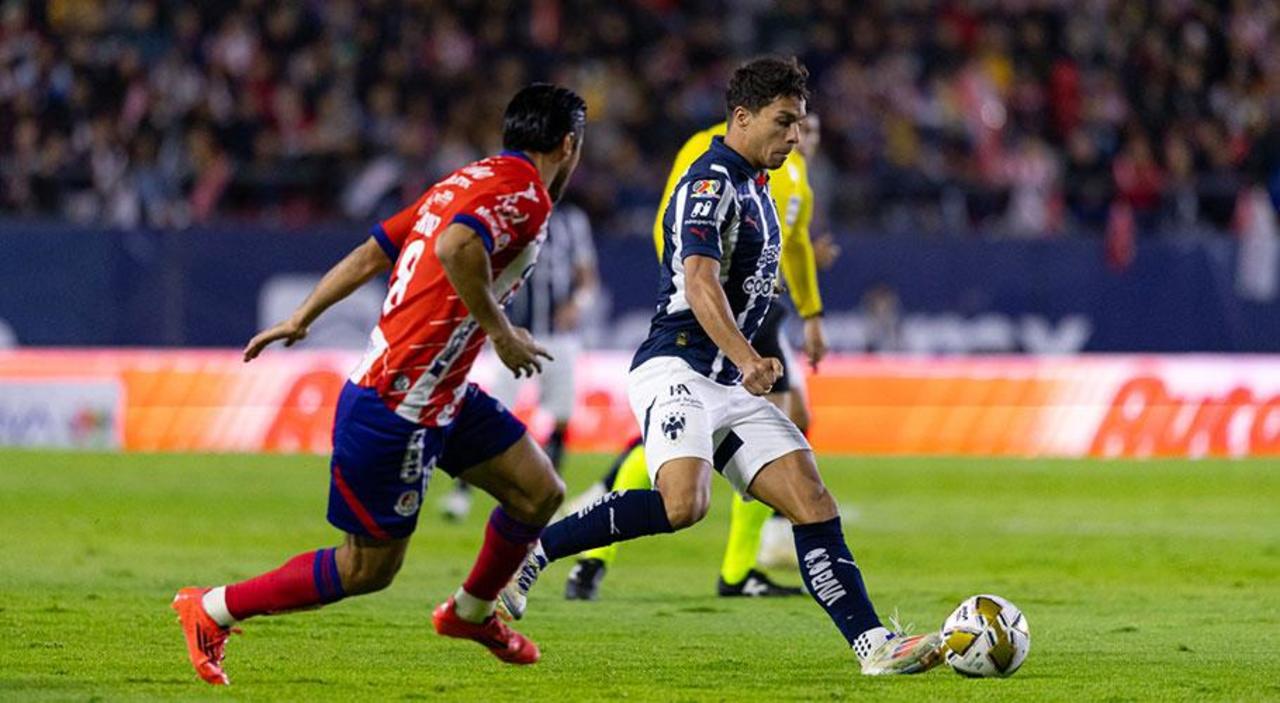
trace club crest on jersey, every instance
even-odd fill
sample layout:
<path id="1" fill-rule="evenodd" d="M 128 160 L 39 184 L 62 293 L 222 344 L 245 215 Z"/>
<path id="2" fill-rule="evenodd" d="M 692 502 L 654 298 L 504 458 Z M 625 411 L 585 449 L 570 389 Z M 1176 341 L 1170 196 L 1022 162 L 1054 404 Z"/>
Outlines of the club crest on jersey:
<path id="1" fill-rule="evenodd" d="M 663 420 L 660 426 L 663 433 L 671 442 L 676 442 L 683 432 L 686 426 L 686 418 L 684 414 L 676 412 L 669 415 Z"/>
<path id="2" fill-rule="evenodd" d="M 419 511 L 421 497 L 417 490 L 403 492 L 399 497 L 394 507 L 394 511 L 399 515 L 406 517 L 412 516 Z"/>
<path id="3" fill-rule="evenodd" d="M 705 179 L 692 182 L 691 193 L 693 198 L 706 198 L 715 197 L 720 193 L 721 183 L 719 180 L 711 179 Z"/>

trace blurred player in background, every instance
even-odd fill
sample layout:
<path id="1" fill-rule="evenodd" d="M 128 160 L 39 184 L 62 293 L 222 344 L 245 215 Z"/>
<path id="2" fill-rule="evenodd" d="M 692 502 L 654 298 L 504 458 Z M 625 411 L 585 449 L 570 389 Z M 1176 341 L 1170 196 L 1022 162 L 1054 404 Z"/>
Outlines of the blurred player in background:
<path id="1" fill-rule="evenodd" d="M 712 473 L 722 474 L 743 497 L 767 503 L 788 517 L 806 588 L 849 644 L 866 675 L 922 673 L 942 661 L 940 633 L 910 636 L 884 628 L 868 595 L 860 571 L 846 543 L 837 504 L 823 482 L 807 439 L 783 412 L 763 398 L 783 374 L 780 360 L 761 356 L 750 346 L 773 300 L 782 246 L 781 221 L 769 191 L 767 170 L 779 168 L 800 140 L 800 123 L 807 109 L 806 70 L 794 59 L 761 58 L 743 65 L 734 73 L 725 98 L 730 127 L 684 172 L 665 210 L 663 263 L 657 304 L 649 335 L 636 352 L 628 378 L 628 399 L 646 443 L 646 466 L 654 488 L 615 492 L 547 527 L 515 579 L 500 593 L 504 608 L 516 619 L 525 614 L 528 593 L 547 564 L 592 548 L 689 527 L 702 519 L 709 509 Z"/>
<path id="2" fill-rule="evenodd" d="M 494 617 L 495 601 L 563 499 L 563 483 L 520 421 L 466 378 L 486 337 L 504 365 L 516 375 L 533 375 L 549 355 L 527 331 L 511 324 L 502 309 L 535 264 L 549 214 L 580 159 L 586 104 L 572 90 L 536 83 L 515 94 L 504 113 L 502 154 L 464 166 L 430 188 L 412 205 L 374 228 L 370 238 L 329 271 L 290 319 L 256 335 L 244 349 L 247 362 L 273 342 L 297 343 L 321 313 L 381 272 L 393 269 L 379 322 L 372 331 L 368 351 L 341 392 L 335 417 L 328 520 L 346 534 L 342 545 L 296 555 L 278 569 L 245 581 L 215 588 L 183 587 L 173 599 L 187 642 L 189 659 L 201 678 L 214 685 L 229 683 L 222 667 L 225 643 L 235 623 L 251 617 L 311 608 L 388 587 L 401 566 L 430 477 L 437 466 L 491 493 L 499 503 L 490 517 L 478 559 L 461 587 L 432 613 L 438 634 L 476 640 L 504 662 L 529 665 L 541 657 L 536 645 Z"/>
<path id="3" fill-rule="evenodd" d="M 599 276 L 590 220 L 582 209 L 570 204 L 558 204 L 549 221 L 547 238 L 543 245 L 538 265 L 508 307 L 507 313 L 513 324 L 528 329 L 544 346 L 555 359 L 544 362 L 542 374 L 525 380 L 501 373 L 488 390 L 493 397 L 510 409 L 514 409 L 520 388 L 526 383 L 537 384 L 539 405 L 552 415 L 555 426 L 543 446 L 559 474 L 575 397 L 575 365 L 582 346 L 579 331 L 583 315 L 589 312 L 599 290 Z M 441 501 L 441 509 L 446 518 L 457 521 L 466 517 L 471 507 L 470 486 L 460 479 Z"/>
<path id="4" fill-rule="evenodd" d="M 818 115 L 809 113 L 800 123 L 800 142 L 779 168 L 770 171 L 769 187 L 782 224 L 781 268 L 790 296 L 803 322 L 804 353 L 814 370 L 827 352 L 814 249 L 809 236 L 815 198 L 808 177 L 808 160 L 814 158 L 820 140 Z M 756 566 L 786 566 L 796 564 L 789 522 L 760 501 L 747 502 L 737 495 L 732 498 L 730 529 L 717 584 L 717 595 L 765 597 L 804 595 L 801 588 L 777 584 Z M 780 296 L 770 308 L 752 343 L 759 355 L 781 359 L 784 371 L 766 398 L 782 410 L 802 432 L 807 434 L 810 422 L 803 370 L 796 364 L 782 329 L 788 311 Z M 602 479 L 571 505 L 580 509 L 607 492 L 650 487 L 643 446 L 639 439 L 632 442 Z M 567 599 L 595 600 L 607 569 L 615 561 L 618 545 L 611 545 L 583 553 L 566 581 L 565 595 Z M 680 150 L 668 178 L 663 203 L 668 202 L 678 183 L 694 162 L 710 148 L 713 137 L 725 135 L 727 123 L 721 123 L 692 136 Z M 663 212 L 660 208 L 654 224 L 654 243 L 661 261 L 664 244 Z"/>

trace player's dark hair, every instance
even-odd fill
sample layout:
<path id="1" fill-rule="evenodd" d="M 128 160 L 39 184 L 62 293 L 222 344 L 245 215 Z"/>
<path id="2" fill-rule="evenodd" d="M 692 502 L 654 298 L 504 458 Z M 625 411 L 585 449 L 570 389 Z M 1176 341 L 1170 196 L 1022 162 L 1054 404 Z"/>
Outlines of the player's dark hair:
<path id="1" fill-rule="evenodd" d="M 754 113 L 781 97 L 793 97 L 807 101 L 809 94 L 807 86 L 808 70 L 794 57 L 787 58 L 767 56 L 754 59 L 740 66 L 731 77 L 726 94 L 727 115 L 731 118 L 734 109 L 740 106 Z"/>
<path id="2" fill-rule="evenodd" d="M 586 103 L 581 97 L 567 88 L 545 83 L 533 83 L 519 91 L 509 103 L 504 114 L 503 131 L 503 145 L 504 149 L 545 153 L 551 152 L 559 146 L 566 134 L 575 134 L 575 143 L 580 143 L 586 120 Z"/>

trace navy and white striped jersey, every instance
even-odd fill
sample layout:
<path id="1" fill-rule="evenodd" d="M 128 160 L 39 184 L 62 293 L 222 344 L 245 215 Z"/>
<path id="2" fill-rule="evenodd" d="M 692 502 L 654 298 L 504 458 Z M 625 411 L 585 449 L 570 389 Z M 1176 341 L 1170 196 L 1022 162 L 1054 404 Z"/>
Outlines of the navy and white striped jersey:
<path id="1" fill-rule="evenodd" d="M 658 302 L 648 337 L 634 356 L 632 369 L 653 357 L 676 356 L 686 361 L 694 370 L 722 384 L 731 386 L 742 381 L 739 369 L 725 357 L 696 320 L 686 297 L 685 259 L 696 254 L 720 260 L 720 278 L 739 330 L 751 341 L 763 321 L 774 294 L 781 247 L 781 231 L 777 212 L 768 190 L 766 173 L 752 168 L 745 158 L 730 148 L 718 136 L 713 139 L 710 149 L 694 162 L 680 180 L 667 205 L 663 220 L 664 242 Z"/>
<path id="2" fill-rule="evenodd" d="M 536 338 L 546 337 L 555 333 L 571 333 L 575 330 L 559 330 L 555 328 L 555 312 L 576 294 L 575 273 L 581 266 L 596 267 L 596 255 L 589 218 L 582 208 L 563 203 L 555 206 L 548 221 L 548 232 L 539 254 L 538 261 L 528 279 L 509 305 L 508 314 L 512 324 L 528 329 Z"/>

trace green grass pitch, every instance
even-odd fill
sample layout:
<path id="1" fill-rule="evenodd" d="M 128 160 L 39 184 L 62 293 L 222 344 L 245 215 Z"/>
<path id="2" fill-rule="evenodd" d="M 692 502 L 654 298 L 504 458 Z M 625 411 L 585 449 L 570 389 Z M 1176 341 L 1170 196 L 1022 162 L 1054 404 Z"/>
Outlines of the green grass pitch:
<path id="1" fill-rule="evenodd" d="M 120 455 L 3 452 L 0 466 L 0 700 L 454 700 L 573 701 L 912 700 L 1280 700 L 1280 466 L 1276 461 L 1120 462 L 823 458 L 820 464 L 845 513 L 846 532 L 883 616 L 897 610 L 920 627 L 936 627 L 959 600 L 978 591 L 1004 595 L 1025 610 L 1033 645 L 1023 670 L 1008 680 L 966 680 L 943 668 L 918 677 L 867 679 L 857 675 L 854 658 L 818 606 L 806 598 L 775 601 L 723 600 L 712 595 L 728 516 L 728 486 L 718 478 L 712 513 L 705 522 L 682 534 L 652 538 L 626 546 L 597 603 L 564 602 L 560 595 L 568 562 L 545 573 L 521 626 L 543 649 L 543 662 L 523 669 L 502 665 L 474 644 L 436 637 L 428 611 L 460 583 L 477 549 L 487 504 L 462 525 L 444 524 L 434 510 L 446 478 L 439 474 L 404 570 L 390 590 L 313 612 L 250 621 L 228 647 L 229 690 L 206 687 L 192 673 L 167 601 L 179 586 L 234 581 L 273 567 L 297 552 L 334 543 L 337 535 L 324 520 L 328 463 L 321 457 Z M 566 473 L 571 490 L 583 488 L 609 457 L 574 456 Z"/>

